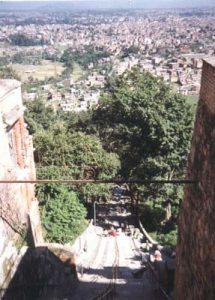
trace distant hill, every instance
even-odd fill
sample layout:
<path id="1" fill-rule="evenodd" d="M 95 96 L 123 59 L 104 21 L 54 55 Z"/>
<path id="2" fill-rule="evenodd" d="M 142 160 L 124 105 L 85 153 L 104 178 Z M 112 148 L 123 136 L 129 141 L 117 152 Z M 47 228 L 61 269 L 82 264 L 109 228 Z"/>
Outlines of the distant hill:
<path id="1" fill-rule="evenodd" d="M 107 9 L 130 8 L 161 8 L 194 7 L 211 6 L 215 6 L 215 0 L 153 0 L 155 1 L 147 0 L 90 0 L 82 1 L 78 1 L 0 1 L 0 11 L 3 10 L 49 10 L 53 11 L 66 10 L 102 9 Z"/>
<path id="2" fill-rule="evenodd" d="M 63 10 L 84 9 L 100 9 L 111 8 L 112 5 L 105 1 L 89 1 L 85 0 L 87 1 L 0 1 L 0 11 L 3 10 L 56 10 Z M 114 8 L 118 6 L 114 4 Z"/>

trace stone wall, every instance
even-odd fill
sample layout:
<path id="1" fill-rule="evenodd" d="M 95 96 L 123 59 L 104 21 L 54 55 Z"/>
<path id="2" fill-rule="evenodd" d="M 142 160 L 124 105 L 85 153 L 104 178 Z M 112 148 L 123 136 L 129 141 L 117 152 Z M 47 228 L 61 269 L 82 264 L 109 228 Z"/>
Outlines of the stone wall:
<path id="1" fill-rule="evenodd" d="M 35 200 L 34 185 L 30 184 L 12 184 L 6 183 L 0 185 L 0 286 L 5 289 L 13 275 L 13 270 L 19 255 L 19 251 L 23 243 L 27 243 L 31 242 L 35 245 L 43 242 L 37 198 Z M 0 148 L 0 180 L 35 180 L 35 168 L 33 156 L 33 149 L 32 138 L 27 131 L 23 116 L 24 108 L 22 104 L 21 87 L 20 81 L 12 80 L 0 80 L 0 139 L 1 143 Z"/>
<path id="2" fill-rule="evenodd" d="M 49 246 L 51 247 L 37 247 L 33 248 L 23 247 L 19 254 L 19 256 L 14 267 L 16 272 L 11 279 L 9 285 L 6 290 L 0 290 L 0 298 L 3 300 L 10 300 L 14 299 L 18 300 L 29 299 L 51 300 L 56 299 L 69 299 L 71 296 L 75 285 L 77 281 L 77 276 L 74 261 L 74 256 L 70 251 Z"/>
<path id="3" fill-rule="evenodd" d="M 5 183 L 0 185 L 0 299 L 8 300 L 38 299 L 44 300 L 63 299 L 71 295 L 72 287 L 76 282 L 77 277 L 75 261 L 76 257 L 73 253 L 72 249 L 67 249 L 62 245 L 44 244 L 37 199 L 35 199 L 35 192 L 33 184 L 18 183 Z M 0 139 L 1 143 L 0 152 L 0 180 L 36 180 L 35 166 L 33 155 L 33 147 L 32 138 L 27 131 L 23 116 L 24 108 L 22 105 L 21 90 L 21 86 L 19 82 L 14 80 L 0 80 Z"/>
<path id="4" fill-rule="evenodd" d="M 177 249 L 177 260 L 175 290 L 175 300 L 210 300 L 215 299 L 215 252 L 214 248 L 215 244 L 215 153 L 215 60 L 213 61 L 204 61 L 200 95 L 195 124 L 192 142 L 191 151 L 189 158 L 187 179 L 199 180 L 198 184 L 191 185 L 187 185 L 185 189 L 185 194 L 180 213 L 179 222 L 179 235 Z"/>

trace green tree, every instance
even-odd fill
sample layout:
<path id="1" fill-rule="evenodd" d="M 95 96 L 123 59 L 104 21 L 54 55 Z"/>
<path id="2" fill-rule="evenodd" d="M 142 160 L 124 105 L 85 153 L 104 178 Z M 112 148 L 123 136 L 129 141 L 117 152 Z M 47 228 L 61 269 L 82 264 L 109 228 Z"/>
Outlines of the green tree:
<path id="1" fill-rule="evenodd" d="M 75 62 L 77 63 L 86 69 L 89 65 L 91 63 L 97 63 L 99 59 L 104 58 L 109 56 L 109 53 L 105 51 L 102 51 L 96 50 L 92 47 L 90 46 L 86 46 L 85 49 L 81 50 L 75 50 L 75 51 L 71 48 L 66 49 L 62 55 L 60 59 L 60 61 L 64 63 L 66 67 L 72 67 L 73 63 Z"/>
<path id="2" fill-rule="evenodd" d="M 164 83 L 162 79 L 158 79 L 135 68 L 116 79 L 109 87 L 109 91 L 104 95 L 100 105 L 94 112 L 93 121 L 97 126 L 98 131 L 106 149 L 118 153 L 122 162 L 122 174 L 127 177 L 145 178 L 146 179 L 164 176 L 173 176 L 175 172 L 182 172 L 186 162 L 188 148 L 190 141 L 193 120 L 192 113 L 189 106 L 183 97 L 173 94 L 168 86 Z"/>
<path id="3" fill-rule="evenodd" d="M 44 195 L 47 198 L 40 207 L 43 227 L 45 232 L 45 236 L 46 240 L 50 242 L 67 243 L 71 242 L 85 229 L 87 224 L 85 220 L 86 214 L 86 210 L 83 204 L 80 203 L 75 193 L 70 191 L 67 187 L 60 185 L 49 185 L 49 192 L 47 192 L 47 188 Z"/>
<path id="4" fill-rule="evenodd" d="M 19 81 L 21 81 L 21 79 L 19 75 L 10 67 L 1 67 L 0 70 L 0 79 L 15 79 Z"/>
<path id="5" fill-rule="evenodd" d="M 183 96 L 173 94 L 170 89 L 161 78 L 156 78 L 149 74 L 141 71 L 137 68 L 134 69 L 111 81 L 109 81 L 106 92 L 101 100 L 100 106 L 94 111 L 92 119 L 97 128 L 100 137 L 106 150 L 115 152 L 119 155 L 121 162 L 121 169 L 120 173 L 126 178 L 147 179 L 170 179 L 174 177 L 178 178 L 184 175 L 193 122 L 193 118 L 192 111 Z M 181 198 L 181 188 L 177 186 L 161 186 L 149 185 L 141 189 L 137 189 L 143 201 L 151 201 L 153 207 L 159 206 L 161 211 L 161 215 L 165 216 L 167 211 L 166 201 L 173 204 L 169 218 L 172 218 L 172 213 L 177 214 L 178 208 L 178 204 Z"/>
<path id="6" fill-rule="evenodd" d="M 125 47 L 122 49 L 121 58 L 126 58 L 130 56 L 131 55 L 136 55 L 140 52 L 140 48 L 138 46 L 132 45 L 129 47 Z"/>
<path id="7" fill-rule="evenodd" d="M 26 102 L 25 104 L 27 108 L 27 110 L 25 114 L 25 119 L 28 124 L 31 135 L 32 134 L 41 129 L 48 129 L 53 126 L 57 119 L 58 121 L 58 117 L 57 115 L 52 108 L 53 107 L 47 106 L 45 104 L 43 100 L 37 99 L 37 100 L 30 102 Z"/>
<path id="8" fill-rule="evenodd" d="M 109 153 L 103 149 L 102 145 L 97 137 L 84 134 L 80 132 L 69 132 L 63 122 L 59 122 L 50 129 L 38 131 L 34 136 L 34 143 L 36 148 L 35 153 L 35 157 L 37 164 L 38 172 L 38 176 L 40 179 L 44 178 L 57 179 L 55 178 L 68 179 L 107 179 L 115 176 L 120 166 L 120 163 L 117 155 L 113 153 Z M 83 199 L 93 199 L 110 194 L 110 186 L 106 185 L 96 185 L 87 185 L 73 188 L 79 195 Z"/>
<path id="9" fill-rule="evenodd" d="M 61 57 L 60 56 L 60 61 L 63 63 L 67 64 L 69 61 L 69 63 L 73 61 L 73 57 L 74 57 L 72 48 L 68 48 L 66 49 L 65 49 Z"/>
<path id="10" fill-rule="evenodd" d="M 177 230 L 174 230 L 170 231 L 170 232 L 166 234 L 162 234 L 158 236 L 158 242 L 159 242 L 163 245 L 171 247 L 173 246 L 175 247 L 177 243 Z"/>
<path id="11" fill-rule="evenodd" d="M 43 45 L 47 44 L 47 40 L 46 42 L 43 38 L 41 39 L 33 38 L 21 33 L 16 33 L 9 36 L 11 44 L 13 45 L 20 46 L 28 46 Z"/>

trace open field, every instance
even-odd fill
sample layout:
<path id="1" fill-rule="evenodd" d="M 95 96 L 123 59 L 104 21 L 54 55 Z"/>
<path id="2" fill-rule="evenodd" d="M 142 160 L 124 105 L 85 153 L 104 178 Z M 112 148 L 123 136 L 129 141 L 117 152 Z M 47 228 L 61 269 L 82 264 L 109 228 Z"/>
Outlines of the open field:
<path id="1" fill-rule="evenodd" d="M 61 54 L 63 54 L 63 51 L 67 49 L 68 49 L 69 46 L 64 44 L 60 44 L 62 43 L 58 44 L 55 46 L 60 52 L 61 50 Z"/>
<path id="2" fill-rule="evenodd" d="M 34 79 L 43 80 L 46 78 L 47 78 L 61 74 L 64 69 L 63 64 L 62 64 L 58 62 L 53 63 L 53 62 L 47 60 L 43 60 L 41 64 L 42 65 L 33 65 L 17 64 L 13 64 L 12 67 L 18 74 L 21 77 L 22 81 L 27 81 L 29 77 L 33 77 Z"/>
<path id="3" fill-rule="evenodd" d="M 86 74 L 86 71 L 83 70 L 79 65 L 80 64 L 74 63 L 73 68 L 73 73 L 72 71 L 71 77 L 74 81 L 78 81 L 80 78 Z"/>

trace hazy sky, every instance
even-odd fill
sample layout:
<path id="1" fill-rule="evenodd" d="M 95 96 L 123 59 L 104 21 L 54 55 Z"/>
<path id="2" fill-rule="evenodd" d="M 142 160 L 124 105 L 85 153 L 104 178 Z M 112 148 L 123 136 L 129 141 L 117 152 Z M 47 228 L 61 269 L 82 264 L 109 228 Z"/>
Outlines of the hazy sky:
<path id="1" fill-rule="evenodd" d="M 102 2 L 100 1 L 109 2 L 127 2 L 140 3 L 144 5 L 144 4 L 148 4 L 154 2 L 163 4 L 161 3 L 163 3 L 171 5 L 171 4 L 175 4 L 192 3 L 195 7 L 195 4 L 202 4 L 209 3 L 213 4 L 215 1 L 213 0 L 153 0 L 155 1 L 149 0 L 110 0 L 2 0 L 5 1 L 13 1 L 11 2 L 18 1 L 22 1 L 20 2 L 29 1 L 39 1 L 41 2 L 46 1 L 46 2 L 48 1 L 53 2 L 51 1 L 56 1 L 61 2 L 59 1 L 70 2 L 78 2 L 82 1 L 87 2 L 93 1 L 94 2 Z"/>
<path id="2" fill-rule="evenodd" d="M 51 2 L 56 1 L 61 2 L 59 1 L 80 2 L 98 2 L 98 4 L 104 2 L 104 3 L 108 3 L 109 6 L 114 5 L 112 6 L 121 5 L 128 5 L 126 4 L 132 5 L 135 7 L 186 7 L 205 6 L 209 5 L 211 6 L 215 6 L 215 0 L 51 0 L 21 0 L 4 0 L 2 1 L 15 2 L 21 1 L 23 2 L 38 1 L 42 2 L 49 1 Z"/>

